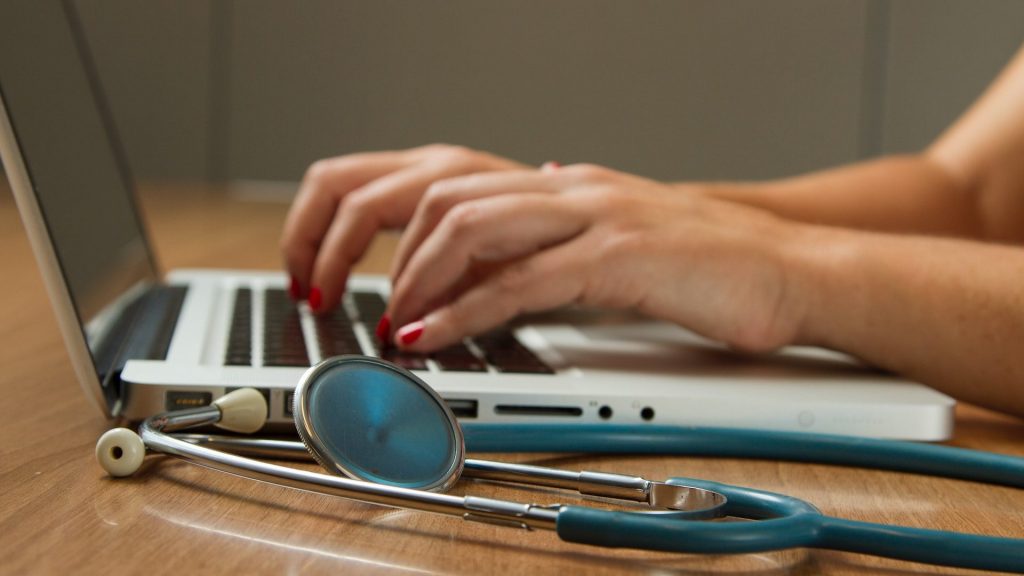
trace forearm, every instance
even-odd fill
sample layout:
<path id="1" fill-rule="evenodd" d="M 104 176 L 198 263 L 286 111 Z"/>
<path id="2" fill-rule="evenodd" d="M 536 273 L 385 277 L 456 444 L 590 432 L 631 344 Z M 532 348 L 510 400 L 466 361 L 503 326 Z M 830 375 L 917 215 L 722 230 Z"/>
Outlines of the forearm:
<path id="1" fill-rule="evenodd" d="M 974 207 L 972 194 L 940 165 L 924 155 L 890 157 L 780 180 L 757 183 L 714 183 L 697 185 L 696 189 L 714 197 L 762 208 L 785 218 L 803 222 L 869 230 L 981 238 L 984 232 Z"/>
<path id="2" fill-rule="evenodd" d="M 918 155 L 886 158 L 772 182 L 749 184 L 715 184 L 689 187 L 714 196 L 763 208 L 787 218 L 805 222 L 882 231 L 957 236 L 1024 244 L 1024 163 L 1024 68 L 1024 50 L 1023 46 L 997 79 L 974 104 L 925 151 Z"/>
<path id="3" fill-rule="evenodd" d="M 969 241 L 871 233 L 807 226 L 791 267 L 795 297 L 803 299 L 798 341 L 841 350 L 972 403 L 1024 416 L 1024 255 L 1018 248 Z"/>

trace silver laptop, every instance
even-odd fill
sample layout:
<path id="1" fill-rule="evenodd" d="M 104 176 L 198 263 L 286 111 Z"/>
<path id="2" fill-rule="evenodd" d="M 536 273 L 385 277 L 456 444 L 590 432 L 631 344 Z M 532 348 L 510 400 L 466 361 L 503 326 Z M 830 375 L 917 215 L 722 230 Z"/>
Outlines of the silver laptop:
<path id="1" fill-rule="evenodd" d="M 371 337 L 390 289 L 383 277 L 353 277 L 339 311 L 322 319 L 288 299 L 284 274 L 275 271 L 177 270 L 161 276 L 134 204 L 131 184 L 88 53 L 87 44 L 69 2 L 15 0 L 0 7 L 0 151 L 81 386 L 105 416 L 137 420 L 163 410 L 202 405 L 237 387 L 254 386 L 268 397 L 270 426 L 291 428 L 292 389 L 307 366 L 331 355 L 355 353 L 383 356 L 411 369 L 438 390 L 460 418 L 477 423 L 579 423 L 700 425 L 817 432 L 936 441 L 951 436 L 954 400 L 926 387 L 869 368 L 843 355 L 819 349 L 794 348 L 775 355 L 742 357 L 673 325 L 626 314 L 572 309 L 530 318 L 425 357 L 379 349 Z"/>

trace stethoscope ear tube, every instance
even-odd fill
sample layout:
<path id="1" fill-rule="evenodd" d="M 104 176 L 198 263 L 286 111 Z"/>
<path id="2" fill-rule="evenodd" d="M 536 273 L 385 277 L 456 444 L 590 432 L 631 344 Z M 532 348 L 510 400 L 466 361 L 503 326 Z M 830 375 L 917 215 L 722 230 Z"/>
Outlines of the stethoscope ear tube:
<path id="1" fill-rule="evenodd" d="M 940 445 L 812 433 L 716 428 L 636 425 L 492 424 L 481 426 L 466 423 L 462 425 L 468 452 L 536 452 L 615 453 L 705 456 L 713 457 L 778 460 L 827 464 L 914 473 L 1024 488 L 1024 458 Z"/>

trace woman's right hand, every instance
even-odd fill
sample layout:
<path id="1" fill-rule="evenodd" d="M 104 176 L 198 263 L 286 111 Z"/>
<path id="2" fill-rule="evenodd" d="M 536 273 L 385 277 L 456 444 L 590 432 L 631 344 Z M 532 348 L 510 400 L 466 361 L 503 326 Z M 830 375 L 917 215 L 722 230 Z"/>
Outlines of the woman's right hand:
<path id="1" fill-rule="evenodd" d="M 378 230 L 400 228 L 408 223 L 421 199 L 434 182 L 473 173 L 527 168 L 522 164 L 486 153 L 451 145 L 434 144 L 402 151 L 360 153 L 316 161 L 307 171 L 286 220 L 281 239 L 281 247 L 287 269 L 291 276 L 291 295 L 296 298 L 308 298 L 313 312 L 326 312 L 337 306 L 344 291 L 351 268 L 360 260 Z"/>

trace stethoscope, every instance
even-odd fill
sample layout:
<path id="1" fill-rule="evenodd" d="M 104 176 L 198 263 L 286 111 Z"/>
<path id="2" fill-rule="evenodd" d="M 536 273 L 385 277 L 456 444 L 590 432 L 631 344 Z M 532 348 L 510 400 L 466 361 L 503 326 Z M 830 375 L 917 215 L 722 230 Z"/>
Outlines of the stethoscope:
<path id="1" fill-rule="evenodd" d="M 190 428 L 213 425 L 235 432 L 254 433 L 264 425 L 267 407 L 263 395 L 252 389 L 238 389 L 206 407 L 163 413 L 143 421 L 138 434 L 122 427 L 106 432 L 96 445 L 97 459 L 112 476 L 129 476 L 139 469 L 147 449 L 255 480 L 372 503 L 457 516 L 467 520 L 518 528 L 554 530 L 565 541 L 602 546 L 708 554 L 750 553 L 799 547 L 831 549 L 954 567 L 1024 572 L 1024 540 L 861 522 L 826 516 L 808 502 L 789 496 L 704 480 L 676 477 L 660 483 L 637 477 L 599 472 L 579 472 L 464 458 L 466 441 L 474 450 L 691 454 L 799 460 L 882 468 L 1024 487 L 1024 459 L 950 447 L 806 433 L 643 426 L 492 425 L 462 428 L 441 397 L 413 373 L 373 357 L 343 356 L 324 360 L 304 373 L 295 391 L 294 418 L 302 443 L 282 440 L 179 433 Z M 462 476 L 575 490 L 582 494 L 647 504 L 649 508 L 612 510 L 581 506 L 528 504 L 471 496 L 459 497 L 443 493 Z M 246 456 L 297 458 L 310 455 L 333 475 L 312 472 L 252 459 Z M 698 521 L 725 517 L 754 520 L 749 522 Z"/>

